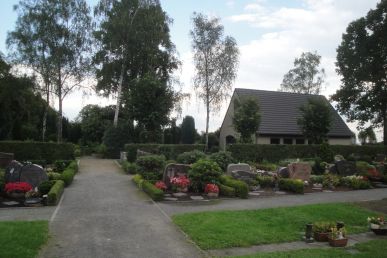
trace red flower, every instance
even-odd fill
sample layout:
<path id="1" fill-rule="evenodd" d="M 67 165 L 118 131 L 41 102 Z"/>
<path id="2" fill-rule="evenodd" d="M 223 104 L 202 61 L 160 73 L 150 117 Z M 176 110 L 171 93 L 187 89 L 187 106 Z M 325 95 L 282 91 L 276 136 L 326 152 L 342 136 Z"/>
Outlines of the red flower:
<path id="1" fill-rule="evenodd" d="M 155 183 L 155 187 L 161 190 L 165 191 L 167 188 L 167 187 L 163 181 L 159 181 Z"/>
<path id="2" fill-rule="evenodd" d="M 24 193 L 29 191 L 32 190 L 32 186 L 28 183 L 24 182 L 16 182 L 12 183 L 7 183 L 5 186 L 4 190 L 8 193 L 16 191 L 17 192 L 24 192 Z"/>
<path id="3" fill-rule="evenodd" d="M 205 187 L 205 193 L 219 193 L 219 187 L 215 184 L 207 184 Z"/>
<path id="4" fill-rule="evenodd" d="M 190 182 L 190 181 L 187 177 L 183 175 L 183 176 L 174 177 L 170 180 L 171 184 L 177 187 L 181 188 L 185 188 L 189 186 Z"/>

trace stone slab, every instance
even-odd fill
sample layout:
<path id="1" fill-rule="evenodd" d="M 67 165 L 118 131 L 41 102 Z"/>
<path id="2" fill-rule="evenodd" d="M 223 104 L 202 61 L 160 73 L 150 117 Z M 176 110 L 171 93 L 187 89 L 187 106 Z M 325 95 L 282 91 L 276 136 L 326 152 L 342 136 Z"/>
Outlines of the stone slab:
<path id="1" fill-rule="evenodd" d="M 166 201 L 176 201 L 179 199 L 177 198 L 171 197 L 167 197 L 163 199 Z"/>
<path id="2" fill-rule="evenodd" d="M 250 165 L 249 165 L 245 163 L 239 163 L 237 164 L 229 164 L 227 168 L 227 175 L 232 175 L 230 174 L 234 171 L 244 171 L 251 172 L 251 170 Z"/>
<path id="3" fill-rule="evenodd" d="M 191 196 L 189 197 L 193 200 L 203 200 L 205 199 L 201 196 Z"/>
<path id="4" fill-rule="evenodd" d="M 188 196 L 187 195 L 187 193 L 177 192 L 179 193 L 174 193 L 172 194 L 173 196 L 179 198 Z"/>
<path id="5" fill-rule="evenodd" d="M 289 172 L 289 177 L 292 179 L 299 179 L 303 181 L 309 181 L 311 176 L 312 168 L 310 164 L 308 163 L 290 163 L 287 168 L 288 168 Z"/>

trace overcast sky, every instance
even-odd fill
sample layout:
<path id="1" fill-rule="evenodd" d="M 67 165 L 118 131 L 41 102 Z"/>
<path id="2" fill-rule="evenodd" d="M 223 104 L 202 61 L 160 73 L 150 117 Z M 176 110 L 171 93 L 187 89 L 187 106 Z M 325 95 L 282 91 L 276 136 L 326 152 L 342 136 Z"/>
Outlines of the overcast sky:
<path id="1" fill-rule="evenodd" d="M 205 129 L 205 109 L 203 103 L 195 97 L 192 87 L 193 68 L 190 37 L 189 32 L 192 27 L 191 18 L 193 12 L 201 12 L 208 15 L 220 17 L 225 29 L 225 34 L 232 36 L 236 39 L 241 53 L 238 74 L 234 87 L 267 90 L 278 90 L 284 74 L 293 67 L 294 58 L 306 51 L 317 51 L 322 57 L 322 67 L 326 69 L 327 78 L 322 94 L 328 97 L 334 93 L 340 86 L 340 80 L 335 71 L 336 48 L 341 43 L 341 36 L 350 22 L 367 14 L 368 10 L 376 8 L 377 0 L 211 0 L 160 0 L 162 7 L 174 21 L 170 28 L 172 40 L 175 44 L 183 65 L 176 74 L 183 83 L 183 91 L 192 93 L 191 100 L 183 104 L 183 111 L 182 116 L 189 115 L 194 116 L 197 129 L 201 131 Z M 103 105 L 114 102 L 113 98 L 109 100 L 93 96 L 84 97 L 81 92 L 74 92 L 64 102 L 64 112 L 67 117 L 74 119 L 83 106 L 92 103 Z M 0 4 L 1 21 L 0 26 L 0 51 L 6 54 L 5 40 L 8 31 L 13 30 L 16 19 L 16 14 L 11 7 L 19 2 L 15 0 L 2 0 Z M 229 103 L 227 101 L 219 112 L 211 115 L 210 124 L 210 130 L 216 130 L 220 126 Z M 86 0 L 93 7 L 98 0 Z M 355 130 L 356 125 L 350 124 L 350 129 Z"/>

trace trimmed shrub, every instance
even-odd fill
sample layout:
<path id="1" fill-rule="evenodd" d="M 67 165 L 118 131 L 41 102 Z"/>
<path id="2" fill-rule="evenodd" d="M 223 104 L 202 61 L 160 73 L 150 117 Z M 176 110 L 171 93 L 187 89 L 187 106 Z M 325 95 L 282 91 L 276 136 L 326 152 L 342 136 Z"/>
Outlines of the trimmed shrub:
<path id="1" fill-rule="evenodd" d="M 65 184 L 66 187 L 70 185 L 71 185 L 72 182 L 75 175 L 75 171 L 71 169 L 69 169 L 67 168 L 61 175 L 61 180 L 63 180 Z"/>
<path id="2" fill-rule="evenodd" d="M 261 162 L 264 160 L 271 162 L 277 162 L 284 159 L 311 158 L 320 157 L 325 161 L 329 162 L 331 160 L 325 160 L 325 156 L 329 156 L 333 153 L 343 155 L 346 159 L 351 153 L 356 153 L 361 156 L 366 155 L 374 157 L 378 154 L 387 154 L 387 147 L 380 145 L 367 146 L 349 145 L 327 145 L 323 148 L 319 145 L 269 145 L 247 144 L 233 144 L 227 146 L 227 150 L 231 152 L 233 157 L 238 161 L 243 162 L 253 161 L 254 162 Z M 326 151 L 328 146 L 331 151 Z"/>
<path id="3" fill-rule="evenodd" d="M 263 188 L 268 187 L 274 187 L 275 182 L 273 177 L 271 176 L 257 176 L 256 181 L 257 179 L 258 184 Z"/>
<path id="4" fill-rule="evenodd" d="M 14 153 L 16 160 L 44 160 L 48 163 L 51 163 L 56 160 L 70 160 L 74 159 L 74 145 L 70 143 L 59 143 L 38 142 L 8 141 L 0 141 L 0 152 Z"/>
<path id="5" fill-rule="evenodd" d="M 205 159 L 201 159 L 193 164 L 190 169 L 188 173 L 188 176 L 191 181 L 191 186 L 194 190 L 195 191 L 203 191 L 206 184 L 210 183 L 217 184 L 219 183 L 219 177 L 220 177 L 222 173 L 221 169 L 217 163 L 213 161 Z"/>
<path id="6" fill-rule="evenodd" d="M 0 193 L 2 192 L 5 185 L 5 171 L 2 169 L 0 169 Z"/>
<path id="7" fill-rule="evenodd" d="M 368 171 L 368 169 L 374 167 L 372 166 L 367 162 L 363 161 L 356 161 L 356 169 L 358 173 L 358 174 L 363 175 L 367 175 Z"/>
<path id="8" fill-rule="evenodd" d="M 109 126 L 104 133 L 103 139 L 103 143 L 105 147 L 104 157 L 111 158 L 115 158 L 115 159 L 119 158 L 120 153 L 124 148 L 124 144 L 130 141 L 133 131 L 129 125 L 120 123 L 116 126 L 118 127 L 113 126 Z"/>
<path id="9" fill-rule="evenodd" d="M 61 176 L 63 176 L 59 173 L 53 172 L 49 172 L 47 173 L 49 180 L 61 180 Z"/>
<path id="10" fill-rule="evenodd" d="M 162 190 L 157 188 L 154 184 L 148 181 L 144 180 L 142 183 L 142 187 L 143 191 L 147 193 L 154 201 L 159 201 L 163 200 L 164 196 L 164 192 Z"/>
<path id="11" fill-rule="evenodd" d="M 136 161 L 136 165 L 138 166 L 138 170 L 139 174 L 141 174 L 145 180 L 157 180 L 161 179 L 163 171 L 165 164 L 165 156 L 161 155 L 147 155 L 149 156 L 145 156 L 139 157 Z"/>
<path id="12" fill-rule="evenodd" d="M 303 194 L 304 192 L 304 184 L 301 180 L 293 179 L 280 179 L 279 182 L 279 187 L 281 190 L 288 191 L 296 193 Z"/>
<path id="13" fill-rule="evenodd" d="M 75 173 L 77 173 L 79 168 L 78 167 L 78 162 L 76 160 L 72 160 L 74 161 L 71 161 L 69 165 L 68 164 L 67 168 L 74 170 Z"/>
<path id="14" fill-rule="evenodd" d="M 222 151 L 211 154 L 209 157 L 209 159 L 217 163 L 222 170 L 225 171 L 226 171 L 227 167 L 229 164 L 234 163 L 234 160 L 230 152 L 229 152 Z"/>
<path id="15" fill-rule="evenodd" d="M 310 182 L 313 184 L 322 184 L 324 179 L 324 176 L 322 175 L 311 175 L 310 178 Z"/>
<path id="16" fill-rule="evenodd" d="M 325 164 L 321 158 L 317 157 L 314 160 L 314 165 L 312 166 L 312 170 L 313 174 L 317 175 L 321 175 L 325 173 L 325 166 L 324 166 Z"/>
<path id="17" fill-rule="evenodd" d="M 268 161 L 263 161 L 262 163 L 256 164 L 255 163 L 254 167 L 259 170 L 270 171 L 276 171 L 278 166 L 276 164 L 267 162 Z"/>
<path id="18" fill-rule="evenodd" d="M 55 183 L 54 181 L 45 181 L 41 183 L 38 187 L 39 192 L 43 195 L 49 194 L 48 193 L 52 187 Z"/>
<path id="19" fill-rule="evenodd" d="M 135 184 L 140 188 L 141 188 L 142 183 L 143 179 L 141 175 L 137 174 L 135 175 L 134 175 L 132 179 Z"/>
<path id="20" fill-rule="evenodd" d="M 54 164 L 53 162 L 55 172 L 59 172 L 60 173 L 64 171 L 69 165 L 71 162 L 71 160 L 56 160 L 55 162 L 54 160 Z"/>
<path id="21" fill-rule="evenodd" d="M 175 160 L 179 154 L 190 151 L 195 150 L 204 151 L 205 147 L 203 144 L 125 144 L 125 150 L 128 154 L 127 158 L 129 162 L 135 162 L 137 154 L 137 150 L 141 150 L 147 152 L 160 155 L 164 155 L 167 159 L 171 159 Z"/>
<path id="22" fill-rule="evenodd" d="M 332 174 L 324 174 L 323 177 L 323 183 L 322 181 L 323 187 L 335 187 L 339 185 L 340 183 L 340 177 L 336 175 Z"/>
<path id="23" fill-rule="evenodd" d="M 56 205 L 59 201 L 64 190 L 65 183 L 61 180 L 57 180 L 53 186 L 51 188 L 47 195 L 47 204 L 50 205 Z"/>
<path id="24" fill-rule="evenodd" d="M 206 158 L 206 156 L 204 152 L 196 150 L 192 150 L 194 151 L 186 152 L 182 153 L 177 156 L 177 162 L 183 164 L 192 164 L 198 161 L 198 160 Z"/>
<path id="25" fill-rule="evenodd" d="M 221 184 L 217 185 L 219 186 L 219 191 L 220 195 L 228 197 L 235 197 L 235 189 L 231 187 Z"/>
<path id="26" fill-rule="evenodd" d="M 371 185 L 369 181 L 368 180 L 364 180 L 363 177 L 359 176 L 348 176 L 346 177 L 342 177 L 340 180 L 340 184 L 351 188 L 355 190 L 362 189 L 367 189 L 371 188 Z"/>
<path id="27" fill-rule="evenodd" d="M 125 161 L 123 162 L 121 163 L 123 164 L 121 164 L 124 171 L 129 174 L 137 174 L 140 169 L 139 168 L 136 163 L 133 163 Z"/>
<path id="28" fill-rule="evenodd" d="M 245 182 L 238 180 L 236 180 L 229 176 L 223 175 L 220 178 L 220 183 L 226 186 L 231 187 L 235 189 L 235 195 L 241 198 L 245 198 L 244 199 L 248 198 L 249 187 L 248 186 Z"/>

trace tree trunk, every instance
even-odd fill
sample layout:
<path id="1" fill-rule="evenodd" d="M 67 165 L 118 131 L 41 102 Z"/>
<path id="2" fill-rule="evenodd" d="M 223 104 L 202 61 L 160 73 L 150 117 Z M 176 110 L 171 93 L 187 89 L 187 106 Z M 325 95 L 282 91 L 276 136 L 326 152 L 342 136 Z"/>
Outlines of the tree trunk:
<path id="1" fill-rule="evenodd" d="M 387 145 L 387 113 L 385 110 L 384 114 L 383 129 L 383 142 L 386 147 Z"/>
<path id="2" fill-rule="evenodd" d="M 206 125 L 205 142 L 205 150 L 207 153 L 208 149 L 208 135 L 209 123 L 210 109 L 209 98 L 208 94 L 207 94 L 206 113 Z"/>
<path id="3" fill-rule="evenodd" d="M 46 81 L 45 83 L 46 93 L 46 104 L 43 117 L 42 137 L 42 139 L 43 143 L 46 139 L 47 124 L 47 120 L 49 108 L 49 85 Z"/>
<path id="4" fill-rule="evenodd" d="M 125 65 L 123 62 L 121 70 L 119 83 L 117 91 L 117 99 L 115 112 L 114 119 L 113 123 L 114 127 L 117 127 L 118 121 L 119 111 L 121 102 L 122 88 L 124 75 L 125 69 Z"/>
<path id="5" fill-rule="evenodd" d="M 57 142 L 60 143 L 62 142 L 62 130 L 63 132 L 62 123 L 63 118 L 62 103 L 63 101 L 61 92 L 61 90 L 59 95 L 58 93 L 59 99 L 59 110 L 58 115 L 57 136 Z"/>

